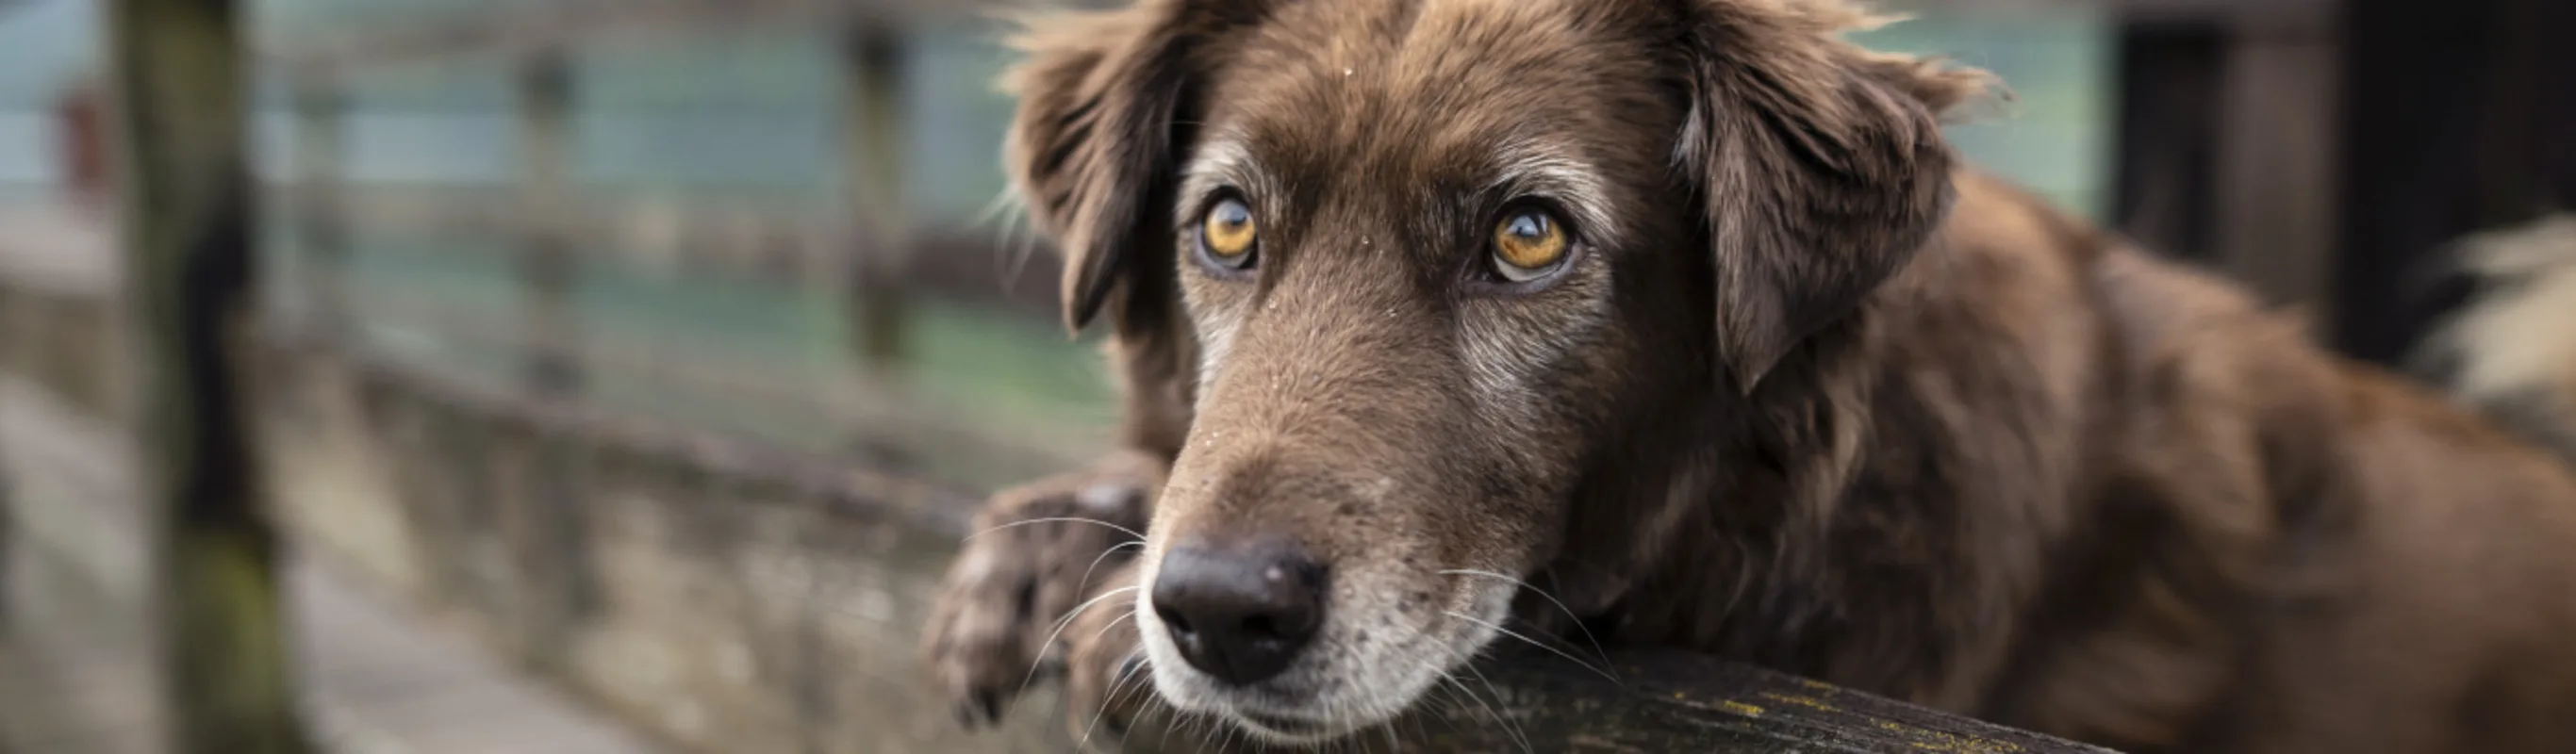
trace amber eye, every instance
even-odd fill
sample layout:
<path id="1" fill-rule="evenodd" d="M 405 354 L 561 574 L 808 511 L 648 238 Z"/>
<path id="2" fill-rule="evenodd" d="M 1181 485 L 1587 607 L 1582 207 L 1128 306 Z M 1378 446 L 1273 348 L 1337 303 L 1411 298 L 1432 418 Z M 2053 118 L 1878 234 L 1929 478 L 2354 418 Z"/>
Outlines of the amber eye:
<path id="1" fill-rule="evenodd" d="M 1570 248 L 1570 242 L 1562 225 L 1550 214 L 1542 210 L 1520 210 L 1505 216 L 1494 229 L 1492 252 L 1496 271 L 1506 279 L 1515 282 L 1525 282 L 1545 276 L 1565 258 Z"/>
<path id="2" fill-rule="evenodd" d="M 1237 199 L 1225 199 L 1210 207 L 1202 221 L 1200 243 L 1209 259 L 1222 266 L 1234 269 L 1244 269 L 1253 260 L 1257 237 L 1257 228 L 1250 208 Z"/>

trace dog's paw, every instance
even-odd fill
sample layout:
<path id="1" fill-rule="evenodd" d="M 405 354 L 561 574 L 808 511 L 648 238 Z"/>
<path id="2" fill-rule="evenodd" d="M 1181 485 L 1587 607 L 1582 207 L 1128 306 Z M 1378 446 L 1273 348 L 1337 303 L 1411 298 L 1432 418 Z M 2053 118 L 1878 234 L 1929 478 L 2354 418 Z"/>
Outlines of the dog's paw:
<path id="1" fill-rule="evenodd" d="M 997 723 L 1011 701 L 1037 677 L 1062 671 L 1068 641 L 1089 639 L 1064 619 L 1076 610 L 1112 614 L 1105 604 L 1131 594 L 1132 578 L 1125 566 L 1139 549 L 1152 494 L 1161 484 L 1160 465 L 1141 457 L 1119 456 L 1081 472 L 1056 477 L 999 493 L 977 517 L 946 577 L 924 639 L 927 662 L 964 724 Z"/>

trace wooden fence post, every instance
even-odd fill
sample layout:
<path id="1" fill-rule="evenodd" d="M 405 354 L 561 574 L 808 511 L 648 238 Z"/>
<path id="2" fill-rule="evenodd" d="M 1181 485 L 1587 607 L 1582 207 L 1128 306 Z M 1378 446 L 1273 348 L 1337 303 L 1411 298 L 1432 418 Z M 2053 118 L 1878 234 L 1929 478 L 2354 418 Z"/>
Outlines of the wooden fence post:
<path id="1" fill-rule="evenodd" d="M 530 388 L 543 398 L 564 398 L 578 390 L 582 381 L 570 300 L 577 264 L 566 237 L 570 213 L 574 211 L 569 184 L 570 162 L 569 122 L 574 83 L 570 62 L 562 50 L 549 48 L 527 59 L 519 78 L 522 176 L 520 208 L 536 222 L 522 230 L 528 234 L 519 258 L 531 334 L 523 374 Z"/>
<path id="2" fill-rule="evenodd" d="M 861 17 L 844 30 L 843 69 L 848 88 L 844 144 L 851 202 L 861 236 L 846 288 L 847 308 L 855 333 L 853 346 L 863 368 L 874 377 L 892 379 L 904 355 L 905 279 L 910 243 L 905 185 L 905 160 L 908 137 L 904 127 L 904 51 L 899 30 L 887 18 Z"/>
<path id="3" fill-rule="evenodd" d="M 2316 313 L 2328 304 L 2324 282 L 2328 266 L 2334 133 L 2329 120 L 2335 88 L 2329 20 L 2322 11 L 2297 9 L 2209 9 L 2122 17 L 2119 32 L 2119 141 L 2114 223 L 2120 230 L 2165 253 L 2209 264 L 2245 282 L 2272 303 L 2297 303 Z"/>
<path id="4" fill-rule="evenodd" d="M 0 441 L 0 640 L 5 640 L 11 631 L 13 616 L 10 610 L 13 580 L 11 574 L 15 544 L 13 483 L 7 444 Z M 19 365 L 18 354 L 14 352 L 18 335 L 14 328 L 17 304 L 14 291 L 0 286 L 0 372 L 13 372 Z M 5 439 L 6 427 L 0 425 L 0 439 Z"/>
<path id="5" fill-rule="evenodd" d="M 2229 29 L 2213 18 L 2149 19 L 2121 18 L 2117 34 L 2117 162 L 2114 173 L 2113 226 L 2163 252 L 2204 262 L 2216 258 L 2212 183 L 2220 140 L 2218 111 Z"/>
<path id="6" fill-rule="evenodd" d="M 350 255 L 344 176 L 346 95 L 335 78 L 317 74 L 297 83 L 294 99 L 297 117 L 297 165 L 301 172 L 294 195 L 298 200 L 299 230 L 306 268 L 301 278 L 311 308 L 306 313 L 305 328 L 331 348 L 350 346 L 356 326 L 348 291 L 347 267 Z"/>
<path id="7" fill-rule="evenodd" d="M 13 581 L 11 574 L 16 533 L 14 527 L 15 507 L 13 478 L 9 466 L 7 445 L 0 442 L 0 639 L 5 639 L 12 630 L 14 616 L 10 609 Z M 4 292 L 0 294 L 0 340 L 12 337 L 7 318 L 10 302 Z M 0 355 L 7 355 L 8 344 L 0 341 Z M 0 367 L 10 366 L 11 359 L 0 359 Z M 0 428 L 0 436 L 5 436 L 6 428 Z"/>
<path id="8" fill-rule="evenodd" d="M 117 0 L 111 10 L 110 53 L 122 102 L 115 115 L 120 127 L 127 298 L 135 312 L 145 411 L 137 437 L 156 537 L 158 617 L 171 744 L 180 751 L 249 754 L 307 751 L 310 746 L 297 721 L 276 566 L 277 541 L 261 501 L 254 442 L 246 426 L 242 355 L 254 333 L 254 184 L 245 153 L 248 130 L 243 11 L 238 0 Z"/>
<path id="9" fill-rule="evenodd" d="M 2332 269 L 2333 197 L 2337 184 L 2335 106 L 2341 85 L 2334 66 L 2336 45 L 2329 18 L 2320 15 L 2250 19 L 2240 25 L 2228 55 L 2220 89 L 2219 145 L 2216 155 L 2212 244 L 2223 269 L 2275 304 L 2290 304 L 2321 324 L 2332 320 L 2334 303 L 2327 284 Z"/>
<path id="10" fill-rule="evenodd" d="M 541 400 L 572 400 L 583 388 L 586 376 L 579 354 L 581 336 L 573 310 L 572 291 L 581 262 L 573 246 L 575 196 L 571 181 L 571 113 L 576 95 L 573 64 L 565 48 L 549 47 L 528 58 L 521 73 L 522 208 L 534 222 L 519 229 L 528 234 L 520 258 L 531 336 L 524 366 L 528 390 Z M 532 566 L 537 607 L 521 614 L 519 645 L 532 665 L 549 668 L 568 660 L 564 647 L 573 625 L 593 610 L 597 593 L 588 559 L 588 515 L 572 437 L 539 430 L 530 432 L 528 483 L 512 536 L 514 556 Z"/>

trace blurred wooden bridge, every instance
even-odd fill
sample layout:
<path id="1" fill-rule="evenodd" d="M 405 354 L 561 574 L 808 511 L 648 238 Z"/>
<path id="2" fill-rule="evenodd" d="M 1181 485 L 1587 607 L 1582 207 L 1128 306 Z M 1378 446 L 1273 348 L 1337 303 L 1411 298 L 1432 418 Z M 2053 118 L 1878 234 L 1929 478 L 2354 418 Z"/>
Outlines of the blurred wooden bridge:
<path id="1" fill-rule="evenodd" d="M 247 40 L 239 17 L 185 15 L 231 3 L 118 2 L 129 168 L 148 211 L 113 216 L 71 201 L 0 208 L 0 663 L 0 754 L 187 751 L 522 752 L 773 752 L 1062 751 L 1075 747 L 1051 692 L 1023 702 L 1006 731 L 963 736 L 915 667 L 916 634 L 937 577 L 981 490 L 1067 467 L 1096 451 L 1105 436 L 1107 388 L 1085 351 L 1051 330 L 1053 261 L 998 250 L 991 233 L 922 225 L 904 189 L 906 28 L 961 21 L 968 8 L 935 0 L 677 0 L 538 3 L 339 40 Z M 2128 4 L 2120 69 L 2143 106 L 2124 118 L 2117 220 L 2257 280 L 2284 301 L 2323 300 L 2354 274 L 2333 267 L 2332 149 L 2307 143 L 2338 128 L 2317 100 L 2339 68 L 2329 0 L 2141 0 Z M 834 39 L 842 193 L 828 206 L 642 203 L 589 191 L 574 178 L 578 54 L 588 47 L 758 28 L 803 28 Z M 1452 711 L 1452 725 L 1423 727 L 1403 748 L 1439 751 L 2078 751 L 2082 747 L 1700 658 L 1617 653 L 1618 684 L 1533 656 L 1494 664 L 1495 708 Z M 512 82 L 520 175 L 506 190 L 397 190 L 350 179 L 350 102 L 371 72 L 468 59 Z M 255 184 L 246 159 L 245 95 L 173 101 L 167 83 L 246 70 L 278 84 L 296 113 L 286 173 Z M 740 281 L 751 305 L 706 304 L 778 328 L 808 327 L 821 347 L 773 344 L 619 292 L 679 279 Z M 209 580 L 181 548 L 195 531 L 277 546 L 272 563 Z M 424 260 L 503 271 L 481 288 L 379 269 Z M 2262 155 L 2276 167 L 2222 180 L 2191 167 L 2209 152 Z M 230 747 L 202 734 L 292 726 L 296 741 Z M 361 236 L 417 237 L 433 248 L 412 257 L 369 256 Z M 210 661 L 273 683 L 208 682 L 204 642 L 231 642 Z M 1943 0 L 1932 5 L 2022 8 L 2082 5 L 2077 0 Z M 153 41 L 216 45 L 211 57 L 147 54 Z M 234 290 L 191 265 L 257 266 Z M 230 438 L 246 474 L 201 473 Z M 201 711 L 165 689 L 244 694 Z M 210 370 L 241 377 L 229 389 L 170 378 Z M 155 19 L 212 37 L 156 37 Z M 237 331 L 172 315 L 211 314 Z M 2383 11 L 2346 19 L 2383 29 Z"/>

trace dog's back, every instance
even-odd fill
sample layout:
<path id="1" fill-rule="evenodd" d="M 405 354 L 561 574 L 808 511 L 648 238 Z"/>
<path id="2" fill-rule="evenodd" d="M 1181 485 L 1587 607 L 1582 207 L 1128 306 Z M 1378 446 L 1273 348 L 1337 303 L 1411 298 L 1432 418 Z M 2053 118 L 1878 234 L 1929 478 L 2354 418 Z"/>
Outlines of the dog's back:
<path id="1" fill-rule="evenodd" d="M 2007 722 L 2142 750 L 2298 752 L 2568 751 L 2576 737 L 2576 585 L 2576 478 L 2557 460 L 2433 392 L 2311 346 L 2298 324 L 2268 312 L 2239 288 L 2100 236 L 2011 190 L 1968 175 L 1947 237 L 1957 270 L 2072 267 L 2102 326 L 2056 326 L 2053 340 L 2016 339 L 2036 361 L 2096 365 L 2051 378 L 2064 390 L 2096 389 L 2087 445 L 2109 458 L 2054 567 L 2063 570 L 1980 713 Z M 2042 301 L 2015 317 L 2009 287 L 2057 276 L 1949 273 L 1925 284 L 1994 306 L 1999 320 L 2038 319 L 2060 304 Z"/>

